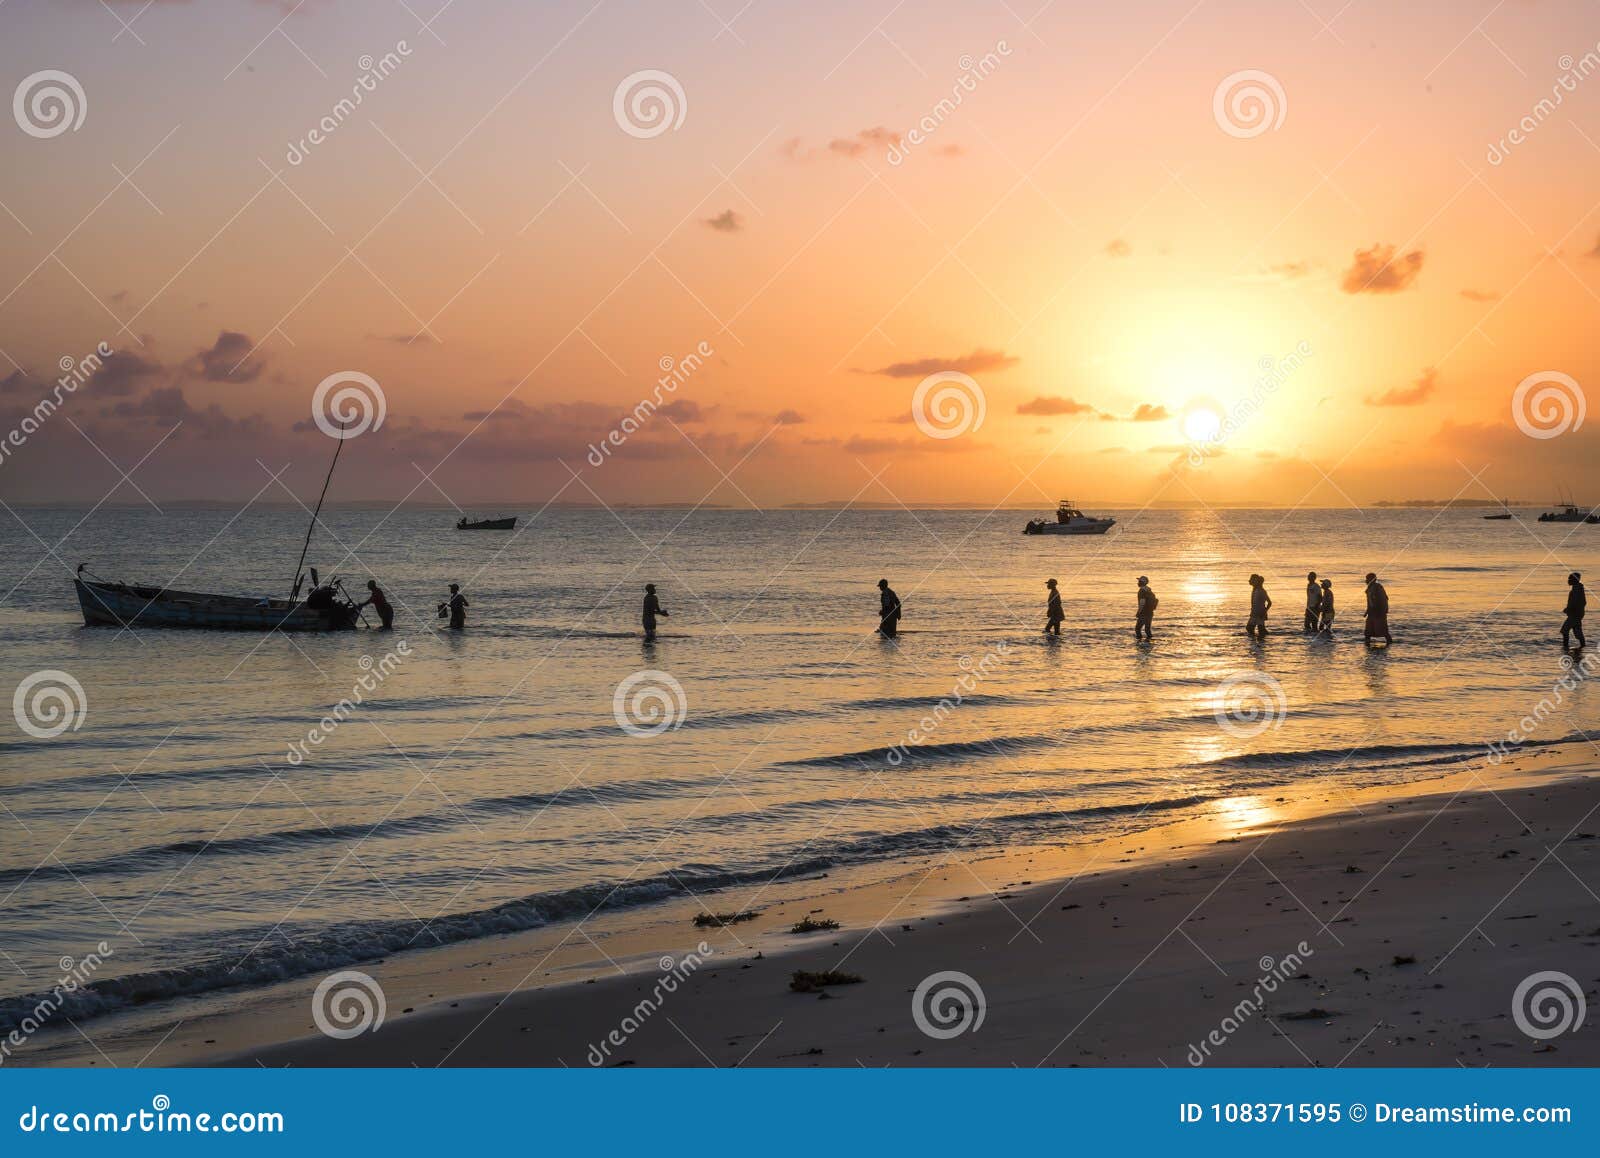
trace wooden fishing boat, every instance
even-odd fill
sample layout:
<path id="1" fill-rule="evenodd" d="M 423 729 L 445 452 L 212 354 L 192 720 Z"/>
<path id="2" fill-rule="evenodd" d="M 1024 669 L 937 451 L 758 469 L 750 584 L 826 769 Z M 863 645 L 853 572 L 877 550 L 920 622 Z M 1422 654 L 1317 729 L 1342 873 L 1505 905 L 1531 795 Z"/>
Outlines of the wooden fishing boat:
<path id="1" fill-rule="evenodd" d="M 354 628 L 358 611 L 348 602 L 319 598 L 319 587 L 306 602 L 267 597 L 255 598 L 183 591 L 84 578 L 80 573 L 74 581 L 86 626 L 164 627 L 254 631 L 330 631 Z"/>
<path id="2" fill-rule="evenodd" d="M 86 626 L 156 627 L 254 631 L 333 631 L 353 628 L 361 613 L 336 576 L 324 585 L 315 567 L 309 568 L 311 587 L 304 602 L 299 598 L 306 574 L 301 570 L 344 442 L 344 427 L 341 423 L 338 441 L 303 543 L 290 596 L 286 599 L 263 596 L 238 596 L 182 591 L 156 586 L 141 586 L 101 579 L 80 563 L 73 581 Z"/>
<path id="3" fill-rule="evenodd" d="M 513 530 L 517 521 L 517 517 L 512 517 L 476 520 L 470 520 L 464 516 L 456 523 L 456 530 Z"/>

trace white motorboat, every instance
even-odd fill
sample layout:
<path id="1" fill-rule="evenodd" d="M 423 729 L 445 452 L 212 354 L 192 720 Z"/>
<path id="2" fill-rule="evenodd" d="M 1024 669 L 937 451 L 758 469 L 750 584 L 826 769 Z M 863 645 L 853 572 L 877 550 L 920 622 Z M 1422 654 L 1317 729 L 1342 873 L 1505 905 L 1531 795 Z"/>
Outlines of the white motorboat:
<path id="1" fill-rule="evenodd" d="M 1099 518 L 1085 515 L 1068 500 L 1062 500 L 1056 509 L 1054 522 L 1041 519 L 1032 520 L 1025 525 L 1022 533 L 1032 535 L 1090 535 L 1105 534 L 1117 521 L 1110 517 Z"/>

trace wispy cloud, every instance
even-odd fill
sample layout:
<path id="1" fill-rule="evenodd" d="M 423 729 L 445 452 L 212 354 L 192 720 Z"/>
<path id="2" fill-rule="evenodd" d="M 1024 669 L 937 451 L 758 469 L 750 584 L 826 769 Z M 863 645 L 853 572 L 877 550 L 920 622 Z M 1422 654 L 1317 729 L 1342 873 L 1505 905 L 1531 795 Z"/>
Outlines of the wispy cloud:
<path id="1" fill-rule="evenodd" d="M 896 362 L 878 369 L 859 372 L 896 378 L 919 378 L 943 371 L 954 371 L 968 374 L 1004 369 L 1017 365 L 1021 359 L 998 351 L 979 348 L 966 355 L 954 357 L 942 357 L 932 356 L 910 361 Z"/>
<path id="2" fill-rule="evenodd" d="M 1367 397 L 1365 401 L 1367 405 L 1377 407 L 1406 407 L 1419 405 L 1433 395 L 1437 387 L 1437 371 L 1430 366 L 1408 387 L 1399 387 L 1393 388 L 1380 395 Z"/>

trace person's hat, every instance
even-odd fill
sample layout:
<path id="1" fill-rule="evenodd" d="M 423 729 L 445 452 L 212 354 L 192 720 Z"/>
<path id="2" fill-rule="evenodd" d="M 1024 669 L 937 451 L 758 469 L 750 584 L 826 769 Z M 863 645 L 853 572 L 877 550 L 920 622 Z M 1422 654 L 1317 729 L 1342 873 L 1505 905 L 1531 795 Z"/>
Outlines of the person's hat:
<path id="1" fill-rule="evenodd" d="M 1051 578 L 1047 580 L 1045 585 L 1050 588 L 1055 588 L 1057 585 L 1057 579 Z"/>
<path id="2" fill-rule="evenodd" d="M 880 579 L 876 585 L 880 588 L 888 588 L 888 583 L 887 579 Z"/>
<path id="3" fill-rule="evenodd" d="M 648 593 L 654 593 L 656 590 L 656 585 L 653 583 L 647 583 L 645 588 Z"/>
<path id="4" fill-rule="evenodd" d="M 1264 582 L 1263 576 L 1254 573 L 1249 576 L 1249 581 L 1252 585 Z"/>
<path id="5" fill-rule="evenodd" d="M 451 583 L 448 588 L 453 592 L 459 591 L 459 584 L 455 583 Z"/>
<path id="6" fill-rule="evenodd" d="M 1377 577 L 1376 573 L 1368 572 L 1365 577 L 1365 581 L 1369 583 L 1376 581 Z"/>
<path id="7" fill-rule="evenodd" d="M 1568 581 L 1570 583 L 1576 583 L 1581 581 L 1581 573 L 1576 571 L 1569 574 Z"/>
<path id="8" fill-rule="evenodd" d="M 1148 579 L 1146 576 L 1140 575 L 1137 580 L 1138 585 L 1142 586 L 1148 584 Z"/>

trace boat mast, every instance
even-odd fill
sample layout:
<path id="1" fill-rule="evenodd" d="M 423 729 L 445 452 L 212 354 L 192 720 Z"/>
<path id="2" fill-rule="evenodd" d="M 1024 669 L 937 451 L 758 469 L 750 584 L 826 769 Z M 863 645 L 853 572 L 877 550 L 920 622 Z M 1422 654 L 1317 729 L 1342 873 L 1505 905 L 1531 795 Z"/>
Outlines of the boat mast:
<path id="1" fill-rule="evenodd" d="M 309 524 L 301 555 L 296 567 L 296 574 L 290 598 L 291 603 L 298 599 L 303 577 L 302 570 L 313 532 L 335 468 L 344 439 L 345 422 L 340 423 L 340 434 L 336 443 L 336 449 Z"/>

